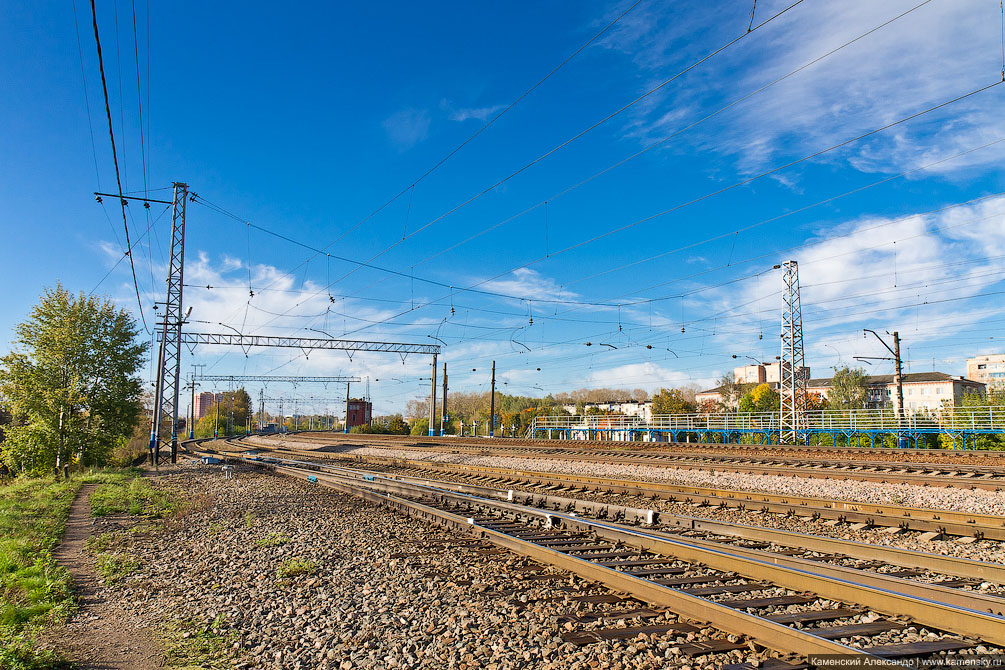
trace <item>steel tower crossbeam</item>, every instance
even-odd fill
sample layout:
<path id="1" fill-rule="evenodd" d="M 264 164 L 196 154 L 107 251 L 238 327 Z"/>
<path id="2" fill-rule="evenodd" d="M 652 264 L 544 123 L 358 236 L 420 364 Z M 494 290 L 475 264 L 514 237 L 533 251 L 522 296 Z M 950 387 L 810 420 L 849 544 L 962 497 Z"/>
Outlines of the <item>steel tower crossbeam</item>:
<path id="1" fill-rule="evenodd" d="M 178 438 L 178 414 L 181 377 L 181 353 L 183 316 L 184 257 L 186 210 L 188 195 L 188 185 L 175 181 L 172 211 L 172 233 L 164 312 L 158 337 L 160 341 L 150 443 L 154 464 L 159 463 L 162 422 L 166 416 L 171 421 L 170 441 L 171 463 L 176 462 Z"/>
<path id="2" fill-rule="evenodd" d="M 783 272 L 783 309 L 781 323 L 780 405 L 780 442 L 785 443 L 794 443 L 799 439 L 801 425 L 806 409 L 807 396 L 800 292 L 797 261 L 787 261 L 782 264 Z"/>
<path id="3" fill-rule="evenodd" d="M 180 333 L 180 343 L 188 345 L 224 345 L 237 346 L 243 349 L 261 346 L 267 347 L 296 348 L 308 353 L 314 350 L 368 351 L 407 354 L 439 354 L 440 345 L 331 339 L 325 338 L 310 338 L 211 333 Z"/>
<path id="4" fill-rule="evenodd" d="M 322 402 L 326 403 L 336 401 L 341 402 L 344 398 L 340 395 L 336 396 L 318 397 L 308 397 L 302 398 L 290 397 L 260 398 L 260 401 L 269 402 L 297 403 L 301 403 L 305 404 Z"/>
<path id="5" fill-rule="evenodd" d="M 360 382 L 361 378 L 354 376 L 285 376 L 263 375 L 200 375 L 195 377 L 196 381 L 241 383 L 245 382 L 282 383 L 319 383 L 324 384 L 331 383 Z"/>

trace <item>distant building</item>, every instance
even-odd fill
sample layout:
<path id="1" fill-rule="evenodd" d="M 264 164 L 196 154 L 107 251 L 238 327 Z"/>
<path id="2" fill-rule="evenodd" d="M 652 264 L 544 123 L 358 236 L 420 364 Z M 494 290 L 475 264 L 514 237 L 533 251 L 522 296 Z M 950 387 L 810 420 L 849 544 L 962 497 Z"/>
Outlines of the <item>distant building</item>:
<path id="1" fill-rule="evenodd" d="M 734 382 L 747 384 L 780 383 L 781 379 L 780 369 L 782 365 L 778 362 L 743 366 L 734 368 Z M 797 372 L 808 379 L 810 376 L 810 368 L 806 367 L 796 368 Z"/>
<path id="2" fill-rule="evenodd" d="M 638 401 L 632 400 L 621 402 L 591 402 L 583 403 L 583 410 L 588 412 L 591 408 L 606 413 L 621 414 L 627 416 L 638 417 L 647 422 L 652 418 L 652 405 L 651 401 Z M 577 404 L 567 404 L 562 406 L 565 411 L 571 414 L 576 414 Z"/>
<path id="3" fill-rule="evenodd" d="M 903 375 L 904 410 L 934 410 L 946 405 L 957 405 L 966 393 L 983 393 L 986 385 L 961 377 L 955 377 L 946 373 L 931 371 L 933 372 L 909 373 Z M 897 393 L 893 375 L 872 375 L 864 377 L 867 388 L 867 408 L 874 409 L 888 407 L 897 409 Z M 816 392 L 826 398 L 831 388 L 832 378 L 825 379 L 811 379 L 807 384 L 807 392 Z"/>
<path id="4" fill-rule="evenodd" d="M 1005 354 L 989 354 L 966 359 L 967 371 L 966 377 L 971 380 L 988 385 L 999 386 L 1005 386 Z"/>
<path id="5" fill-rule="evenodd" d="M 700 405 L 708 401 L 725 404 L 725 399 L 723 395 L 726 389 L 722 386 L 707 390 L 695 393 L 695 404 Z M 750 384 L 750 388 L 763 384 L 767 384 L 772 390 L 779 391 L 780 387 L 780 383 L 777 379 L 772 381 L 750 382 L 741 382 L 739 383 Z M 730 409 L 735 409 L 739 399 L 733 403 L 734 406 Z"/>
<path id="6" fill-rule="evenodd" d="M 372 403 L 363 399 L 349 399 L 347 407 L 348 409 L 346 423 L 349 428 L 356 426 L 370 424 L 372 417 Z"/>
<path id="7" fill-rule="evenodd" d="M 984 393 L 985 384 L 961 377 L 956 377 L 940 372 L 904 373 L 902 381 L 904 392 L 904 404 L 906 410 L 933 410 L 945 405 L 957 405 L 966 393 Z M 896 409 L 896 386 L 893 375 L 873 375 L 864 377 L 867 390 L 867 408 L 876 409 L 887 407 Z M 807 380 L 807 393 L 816 393 L 827 398 L 831 390 L 833 378 L 821 378 Z M 698 404 L 706 400 L 723 402 L 722 394 L 724 390 L 722 386 L 696 393 L 695 397 Z M 763 381 L 771 388 L 778 391 L 780 387 L 778 381 Z M 747 366 L 753 368 L 758 366 Z"/>
<path id="8" fill-rule="evenodd" d="M 211 392 L 207 391 L 195 395 L 193 413 L 195 420 L 197 421 L 205 416 L 213 406 L 216 399 L 215 395 Z"/>

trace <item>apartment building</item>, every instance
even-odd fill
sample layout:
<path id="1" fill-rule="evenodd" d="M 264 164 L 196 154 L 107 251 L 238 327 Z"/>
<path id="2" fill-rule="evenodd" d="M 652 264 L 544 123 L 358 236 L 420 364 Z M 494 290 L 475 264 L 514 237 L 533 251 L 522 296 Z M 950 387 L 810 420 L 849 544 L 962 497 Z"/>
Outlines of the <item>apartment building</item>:
<path id="1" fill-rule="evenodd" d="M 967 393 L 983 393 L 985 389 L 984 383 L 935 371 L 903 374 L 904 408 L 909 411 L 933 410 L 946 405 L 957 405 Z M 867 407 L 873 409 L 888 407 L 896 409 L 897 399 L 896 386 L 893 375 L 871 375 L 865 377 L 867 393 Z M 826 399 L 832 390 L 833 378 L 820 378 L 807 380 L 807 392 L 820 394 Z M 698 403 L 708 400 L 723 403 L 723 387 L 719 387 L 697 393 L 695 397 Z M 774 391 L 779 389 L 778 380 L 766 381 L 745 383 L 767 383 Z M 758 366 L 745 366 L 751 368 Z"/>
<path id="2" fill-rule="evenodd" d="M 967 378 L 974 381 L 989 385 L 1005 387 L 1005 354 L 991 354 L 968 358 L 966 362 Z"/>
<path id="3" fill-rule="evenodd" d="M 933 372 L 908 373 L 903 375 L 904 409 L 908 411 L 934 410 L 946 405 L 957 405 L 967 393 L 983 393 L 986 385 L 960 376 L 954 376 L 941 372 Z M 897 395 L 894 375 L 890 375 L 872 375 L 864 377 L 867 390 L 867 407 L 873 409 L 888 407 L 897 409 Z M 831 391 L 833 378 L 821 378 L 807 381 L 807 391 L 818 393 L 826 398 Z"/>
<path id="4" fill-rule="evenodd" d="M 204 417 L 214 405 L 217 397 L 214 393 L 207 391 L 196 394 L 194 400 L 193 414 L 196 421 Z M 219 394 L 220 399 L 222 399 L 222 394 Z"/>

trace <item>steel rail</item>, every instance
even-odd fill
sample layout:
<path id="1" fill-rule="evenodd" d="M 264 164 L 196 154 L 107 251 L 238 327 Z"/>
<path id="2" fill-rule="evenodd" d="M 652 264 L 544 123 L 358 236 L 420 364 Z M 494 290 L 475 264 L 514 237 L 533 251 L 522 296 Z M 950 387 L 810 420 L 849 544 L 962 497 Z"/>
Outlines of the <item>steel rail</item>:
<path id="1" fill-rule="evenodd" d="M 748 510 L 832 519 L 842 522 L 901 528 L 948 535 L 1001 541 L 1005 539 L 1005 516 L 900 506 L 803 496 L 646 482 L 462 464 L 443 463 L 390 457 L 352 455 L 286 448 L 291 452 L 334 460 L 349 460 L 377 464 L 402 465 L 422 470 L 434 470 L 455 473 L 478 473 L 548 486 L 582 488 L 606 493 L 665 499 L 674 502 L 689 502 Z"/>
<path id="2" fill-rule="evenodd" d="M 1005 490 L 1005 469 L 998 466 L 992 469 L 980 466 L 951 466 L 939 464 L 926 468 L 924 463 L 890 463 L 865 461 L 854 462 L 793 461 L 788 465 L 775 465 L 770 458 L 751 458 L 749 463 L 737 462 L 745 460 L 739 457 L 706 455 L 683 460 L 675 454 L 648 454 L 626 455 L 620 452 L 557 450 L 544 451 L 509 447 L 498 445 L 471 447 L 437 444 L 441 453 L 464 454 L 550 460 L 577 461 L 621 465 L 638 465 L 687 470 L 716 471 L 835 480 L 849 480 L 882 483 L 898 483 L 951 488 L 978 489 L 997 491 Z M 967 470 L 972 475 L 996 476 L 997 480 L 942 474 L 955 471 Z M 869 467 L 891 470 L 886 472 L 872 472 L 861 469 L 844 469 Z M 376 448 L 402 448 L 398 445 L 371 445 Z"/>
<path id="3" fill-rule="evenodd" d="M 346 468 L 337 468 L 356 477 L 367 477 L 384 481 L 403 481 L 428 488 L 453 491 L 502 499 L 535 508 L 574 511 L 602 519 L 622 519 L 629 523 L 666 526 L 689 530 L 701 530 L 738 538 L 758 540 L 823 552 L 836 552 L 848 557 L 889 562 L 888 553 L 892 550 L 901 560 L 892 564 L 907 565 L 954 576 L 962 576 L 1005 584 L 1005 565 L 884 547 L 738 524 L 732 524 L 670 514 L 659 514 L 654 511 L 533 493 L 529 493 L 478 486 L 460 485 L 443 481 L 374 473 Z M 892 589 L 924 598 L 934 593 L 940 594 L 943 602 L 1005 616 L 1005 600 L 1002 596 L 962 590 L 904 579 L 896 576 L 866 571 L 763 550 L 725 545 L 699 538 L 687 538 L 685 542 L 751 557 L 759 558 L 841 579 L 854 578 L 877 588 Z M 662 532 L 658 527 L 653 532 Z"/>
<path id="4" fill-rule="evenodd" d="M 455 445 L 486 448 L 525 447 L 529 449 L 559 449 L 571 451 L 580 451 L 601 448 L 622 453 L 654 453 L 671 454 L 686 453 L 703 454 L 709 452 L 720 454 L 725 450 L 736 451 L 750 451 L 760 453 L 775 451 L 799 454 L 816 457 L 822 454 L 868 456 L 888 456 L 892 462 L 904 462 L 905 457 L 919 456 L 948 459 L 947 462 L 978 459 L 1000 460 L 1005 458 L 1005 452 L 981 450 L 955 450 L 928 448 L 844 447 L 828 445 L 769 444 L 759 445 L 754 444 L 677 442 L 626 442 L 606 440 L 578 440 L 548 439 L 464 437 L 451 435 L 431 438 L 424 437 L 353 434 L 352 439 L 356 441 L 377 442 L 430 446 L 437 445 Z M 327 441 L 346 438 L 345 434 L 335 434 L 322 431 L 303 431 L 295 434 L 300 439 Z"/>
<path id="5" fill-rule="evenodd" d="M 611 504 L 557 496 L 535 492 L 526 492 L 401 475 L 373 472 L 343 467 L 339 469 L 361 477 L 378 477 L 489 497 L 494 497 L 535 507 L 586 513 L 598 518 L 621 519 L 628 522 L 704 532 L 820 552 L 836 554 L 862 560 L 878 560 L 894 565 L 921 569 L 941 574 L 1005 584 L 1005 565 L 956 557 L 897 548 L 736 523 L 731 523 Z M 997 595 L 986 599 L 988 611 L 1005 615 L 1005 600 Z M 772 552 L 751 550 L 780 557 L 784 560 L 806 561 L 797 557 L 782 556 Z M 316 463 L 295 461 L 292 463 L 317 467 Z M 727 545 L 717 545 L 727 550 L 733 549 Z M 689 539 L 705 543 L 699 538 Z"/>
<path id="6" fill-rule="evenodd" d="M 964 636 L 972 636 L 999 645 L 1005 644 L 1005 619 L 1001 615 L 1005 600 L 934 585 L 922 585 L 898 578 L 837 566 L 824 566 L 812 561 L 769 554 L 757 550 L 723 546 L 713 542 L 678 537 L 526 506 L 446 490 L 431 486 L 403 482 L 376 475 L 365 480 L 355 473 L 351 476 L 328 472 L 317 476 L 310 470 L 280 465 L 271 465 L 275 471 L 290 475 L 340 481 L 349 485 L 399 495 L 415 495 L 462 504 L 473 504 L 541 522 L 548 528 L 559 526 L 586 532 L 619 545 L 624 544 L 715 569 L 739 574 L 748 579 L 763 580 L 796 591 L 808 591 L 822 597 L 864 606 L 894 616 L 906 616 L 919 623 Z M 987 613 L 976 607 L 987 607 Z"/>
<path id="7" fill-rule="evenodd" d="M 560 568 L 652 604 L 668 608 L 680 616 L 707 623 L 724 632 L 748 638 L 767 648 L 783 653 L 803 656 L 818 655 L 836 655 L 861 658 L 873 667 L 902 667 L 898 663 L 806 632 L 777 623 L 610 568 L 492 529 L 475 525 L 472 519 L 393 495 L 376 492 L 354 483 L 339 482 L 328 475 L 314 475 L 318 483 L 453 529 L 475 534 L 496 545 L 544 564 Z M 287 473 L 304 480 L 313 475 L 305 471 Z"/>

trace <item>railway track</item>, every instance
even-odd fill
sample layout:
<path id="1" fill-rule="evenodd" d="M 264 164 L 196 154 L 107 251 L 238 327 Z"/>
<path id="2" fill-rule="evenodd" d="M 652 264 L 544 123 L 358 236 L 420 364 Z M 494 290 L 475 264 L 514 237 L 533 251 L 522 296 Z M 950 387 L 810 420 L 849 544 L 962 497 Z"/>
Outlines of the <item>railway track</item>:
<path id="1" fill-rule="evenodd" d="M 893 505 L 856 502 L 823 498 L 706 487 L 684 486 L 655 482 L 527 471 L 507 468 L 444 463 L 375 456 L 360 456 L 285 447 L 270 449 L 269 453 L 294 457 L 349 462 L 361 467 L 366 466 L 405 468 L 427 475 L 450 476 L 476 483 L 487 483 L 498 486 L 523 486 L 555 491 L 573 491 L 598 495 L 620 495 L 664 500 L 719 508 L 796 516 L 812 520 L 824 519 L 849 524 L 863 524 L 859 528 L 879 526 L 934 534 L 933 538 L 943 535 L 1005 541 L 1005 519 L 1001 516 Z M 257 443 L 239 442 L 243 447 L 262 449 Z"/>
<path id="2" fill-rule="evenodd" d="M 530 447 L 508 446 L 501 441 L 485 445 L 429 444 L 419 443 L 411 450 L 463 455 L 491 456 L 588 462 L 602 464 L 648 466 L 707 471 L 836 480 L 846 480 L 1000 491 L 1005 490 L 1005 465 L 988 466 L 984 465 L 918 463 L 894 463 L 881 461 L 772 458 L 656 453 L 631 453 L 609 450 L 535 449 Z M 292 436 L 278 439 L 283 442 L 313 443 L 335 448 L 349 445 L 391 450 L 404 449 L 399 443 L 366 442 L 358 444 L 351 439 L 330 440 Z M 277 439 L 256 437 L 259 446 L 266 446 Z"/>
<path id="3" fill-rule="evenodd" d="M 442 437 L 352 434 L 336 432 L 304 432 L 286 434 L 301 439 L 315 440 L 330 444 L 342 441 L 351 441 L 357 444 L 376 443 L 423 447 L 446 445 L 458 445 L 488 449 L 500 445 L 512 447 L 524 447 L 541 450 L 552 449 L 574 451 L 608 450 L 623 454 L 638 453 L 691 454 L 748 454 L 762 456 L 791 456 L 807 459 L 825 458 L 840 459 L 865 457 L 869 460 L 903 462 L 922 462 L 952 464 L 996 465 L 1005 464 L 1005 451 L 952 450 L 873 447 L 838 447 L 827 445 L 812 445 L 768 444 L 764 445 L 681 442 L 624 442 L 605 440 L 580 440 L 468 437 L 447 436 Z"/>
<path id="4" fill-rule="evenodd" d="M 251 457 L 238 457 L 282 473 L 348 492 L 426 520 L 474 535 L 479 540 L 570 572 L 614 591 L 584 597 L 611 604 L 612 609 L 601 616 L 567 618 L 565 638 L 576 643 L 646 634 L 672 637 L 684 652 L 714 664 L 716 655 L 757 645 L 779 652 L 784 658 L 758 667 L 801 668 L 818 656 L 842 656 L 889 666 L 910 658 L 961 658 L 979 651 L 994 651 L 1005 642 L 1004 598 L 972 589 L 974 580 L 960 579 L 931 583 L 794 556 L 768 552 L 756 547 L 725 544 L 712 537 L 691 537 L 692 528 L 653 529 L 634 524 L 654 522 L 651 511 L 471 485 L 453 491 L 450 484 L 415 478 L 396 478 L 325 464 L 256 461 Z M 1002 579 L 1005 566 L 985 564 L 989 578 Z M 703 622 L 724 633 L 710 636 Z M 659 626 L 644 623 L 662 615 Z M 668 623 L 665 609 L 675 614 Z"/>

